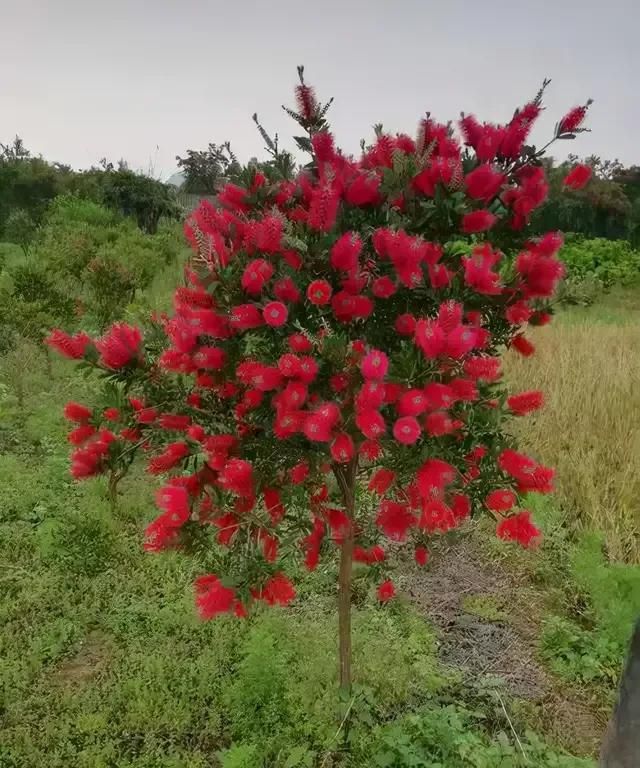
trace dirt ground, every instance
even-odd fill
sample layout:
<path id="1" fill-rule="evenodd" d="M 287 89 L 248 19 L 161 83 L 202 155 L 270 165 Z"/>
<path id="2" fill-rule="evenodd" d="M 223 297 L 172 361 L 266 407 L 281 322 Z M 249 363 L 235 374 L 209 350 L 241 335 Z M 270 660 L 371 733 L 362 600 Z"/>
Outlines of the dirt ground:
<path id="1" fill-rule="evenodd" d="M 414 603 L 436 628 L 439 636 L 442 661 L 462 671 L 466 683 L 476 685 L 484 683 L 497 689 L 499 701 L 505 706 L 505 713 L 522 701 L 539 716 L 544 731 L 558 744 L 575 754 L 596 756 L 606 725 L 606 718 L 592 708 L 583 692 L 572 689 L 552 676 L 537 658 L 537 642 L 541 629 L 544 597 L 535 591 L 522 576 L 491 560 L 474 537 L 470 536 L 456 542 L 455 553 L 442 544 L 433 552 L 431 566 L 407 580 L 406 591 Z"/>

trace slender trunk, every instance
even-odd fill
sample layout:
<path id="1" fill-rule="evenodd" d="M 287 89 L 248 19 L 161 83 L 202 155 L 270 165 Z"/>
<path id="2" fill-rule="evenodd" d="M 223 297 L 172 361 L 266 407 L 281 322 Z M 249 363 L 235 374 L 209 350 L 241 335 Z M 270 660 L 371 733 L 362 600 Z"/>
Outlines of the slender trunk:
<path id="1" fill-rule="evenodd" d="M 352 655 L 351 632 L 351 600 L 352 574 L 354 539 L 355 483 L 357 464 L 357 458 L 345 466 L 336 464 L 333 469 L 342 493 L 345 511 L 351 522 L 341 545 L 338 598 L 339 642 L 339 660 L 340 690 L 346 707 L 348 706 L 352 688 L 351 659 Z M 348 730 L 348 723 L 345 723 L 345 737 Z"/>
<path id="2" fill-rule="evenodd" d="M 122 475 L 116 472 L 110 472 L 108 480 L 108 497 L 111 513 L 114 514 L 117 512 L 118 493 L 118 484 L 122 476 Z"/>

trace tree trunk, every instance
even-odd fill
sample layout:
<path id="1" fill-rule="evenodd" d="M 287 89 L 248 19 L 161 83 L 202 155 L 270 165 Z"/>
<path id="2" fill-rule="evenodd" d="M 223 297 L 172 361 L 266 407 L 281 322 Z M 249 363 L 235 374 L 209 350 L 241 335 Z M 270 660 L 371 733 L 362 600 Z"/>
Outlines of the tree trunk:
<path id="1" fill-rule="evenodd" d="M 347 706 L 351 695 L 352 685 L 351 662 L 352 651 L 351 640 L 351 593 L 354 538 L 355 486 L 357 459 L 353 459 L 348 465 L 334 465 L 333 470 L 342 493 L 346 513 L 351 522 L 341 545 L 338 598 L 339 644 L 339 669 L 341 694 Z M 345 734 L 348 726 L 345 722 Z"/>
<path id="2" fill-rule="evenodd" d="M 119 482 L 122 478 L 121 474 L 117 472 L 110 472 L 108 479 L 108 499 L 111 513 L 115 515 L 117 511 L 118 501 L 118 486 Z"/>

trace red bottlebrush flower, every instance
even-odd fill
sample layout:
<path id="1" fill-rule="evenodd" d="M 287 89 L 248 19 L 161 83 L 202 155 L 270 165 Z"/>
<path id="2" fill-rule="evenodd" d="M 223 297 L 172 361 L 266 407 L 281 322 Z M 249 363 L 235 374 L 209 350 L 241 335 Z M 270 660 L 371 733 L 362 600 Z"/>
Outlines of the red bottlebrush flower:
<path id="1" fill-rule="evenodd" d="M 398 316 L 395 321 L 394 328 L 400 335 L 409 337 L 414 335 L 416 325 L 416 318 L 412 315 L 407 313 Z"/>
<path id="2" fill-rule="evenodd" d="M 239 527 L 238 521 L 232 513 L 228 513 L 213 520 L 213 523 L 218 530 L 216 540 L 223 546 L 230 546 L 231 543 Z"/>
<path id="3" fill-rule="evenodd" d="M 497 217 L 488 210 L 477 210 L 464 215 L 462 221 L 462 229 L 464 233 L 468 234 L 484 232 L 491 228 L 495 224 Z"/>
<path id="4" fill-rule="evenodd" d="M 251 385 L 256 389 L 262 392 L 268 392 L 279 388 L 283 381 L 283 376 L 277 367 L 271 366 L 265 366 L 258 364 L 258 366 L 253 372 L 250 378 Z"/>
<path id="5" fill-rule="evenodd" d="M 314 89 L 308 85 L 302 84 L 295 87 L 295 97 L 297 106 L 300 114 L 306 121 L 310 121 L 314 119 L 318 110 L 318 105 L 315 94 Z"/>
<path id="6" fill-rule="evenodd" d="M 231 183 L 227 183 L 217 195 L 218 202 L 225 208 L 232 211 L 244 212 L 248 210 L 248 205 L 245 203 L 248 196 L 247 190 Z"/>
<path id="7" fill-rule="evenodd" d="M 161 474 L 170 470 L 182 462 L 182 459 L 190 453 L 188 445 L 184 442 L 176 442 L 168 445 L 162 453 L 150 460 L 147 470 L 152 474 Z"/>
<path id="8" fill-rule="evenodd" d="M 191 423 L 191 418 L 185 415 L 171 414 L 162 414 L 158 420 L 158 425 L 165 429 L 183 432 L 187 430 Z"/>
<path id="9" fill-rule="evenodd" d="M 342 509 L 332 508 L 327 508 L 324 512 L 328 525 L 331 531 L 332 539 L 337 543 L 341 543 L 351 528 L 351 522 L 349 517 Z"/>
<path id="10" fill-rule="evenodd" d="M 454 432 L 457 428 L 457 423 L 451 418 L 449 414 L 443 411 L 436 411 L 428 414 L 425 420 L 425 431 L 432 437 L 440 437 Z"/>
<path id="11" fill-rule="evenodd" d="M 414 416 L 419 415 L 428 409 L 428 401 L 423 390 L 417 389 L 410 389 L 400 396 L 396 407 L 397 411 L 400 416 Z"/>
<path id="12" fill-rule="evenodd" d="M 251 295 L 256 296 L 260 295 L 264 287 L 274 273 L 274 266 L 264 259 L 255 259 L 246 266 L 241 279 L 241 285 L 244 290 Z"/>
<path id="13" fill-rule="evenodd" d="M 153 424 L 156 420 L 158 416 L 158 413 L 156 409 L 151 407 L 143 407 L 136 412 L 135 417 L 137 422 L 141 424 Z"/>
<path id="14" fill-rule="evenodd" d="M 137 429 L 133 428 L 123 428 L 120 433 L 121 438 L 130 442 L 136 442 L 140 440 L 142 436 L 141 432 Z"/>
<path id="15" fill-rule="evenodd" d="M 218 478 L 218 481 L 221 487 L 243 498 L 249 498 L 253 496 L 253 468 L 250 462 L 240 459 L 230 459 L 224 466 Z"/>
<path id="16" fill-rule="evenodd" d="M 339 433 L 331 445 L 331 455 L 334 460 L 339 463 L 348 463 L 353 457 L 355 453 L 355 448 L 352 438 L 346 433 Z"/>
<path id="17" fill-rule="evenodd" d="M 463 323 L 462 322 L 464 309 L 461 303 L 452 300 L 441 303 L 438 312 L 438 316 L 437 320 L 438 324 L 446 333 L 450 333 Z"/>
<path id="18" fill-rule="evenodd" d="M 431 533 L 436 531 L 444 533 L 456 527 L 457 522 L 450 507 L 440 499 L 436 499 L 426 500 L 422 507 L 422 513 L 418 523 L 419 527 Z"/>
<path id="19" fill-rule="evenodd" d="M 91 343 L 91 339 L 86 333 L 82 332 L 70 335 L 59 329 L 53 329 L 46 338 L 44 343 L 68 359 L 82 359 Z"/>
<path id="20" fill-rule="evenodd" d="M 328 131 L 321 131 L 313 134 L 311 141 L 314 153 L 318 162 L 321 163 L 331 162 L 335 158 L 336 154 L 333 137 Z"/>
<path id="21" fill-rule="evenodd" d="M 346 272 L 351 272 L 358 268 L 358 261 L 362 248 L 362 242 L 359 236 L 352 232 L 346 232 L 333 245 L 330 252 L 330 261 L 331 265 L 334 269 Z"/>
<path id="22" fill-rule="evenodd" d="M 379 411 L 370 408 L 359 411 L 356 415 L 355 421 L 358 428 L 364 436 L 370 439 L 375 439 L 386 433 L 386 425 L 383 417 Z"/>
<path id="23" fill-rule="evenodd" d="M 426 547 L 419 546 L 415 548 L 414 557 L 415 561 L 419 566 L 424 567 L 427 563 L 429 559 L 429 552 Z"/>
<path id="24" fill-rule="evenodd" d="M 532 356 L 535 351 L 535 346 L 522 334 L 518 334 L 512 339 L 511 346 L 515 349 L 522 355 L 526 357 Z"/>
<path id="25" fill-rule="evenodd" d="M 397 289 L 395 283 L 387 276 L 383 276 L 373 281 L 371 289 L 374 296 L 383 299 L 389 298 L 395 294 Z"/>
<path id="26" fill-rule="evenodd" d="M 297 303 L 301 298 L 301 293 L 292 279 L 288 277 L 286 277 L 279 280 L 274 284 L 273 291 L 274 294 L 280 301 L 290 303 Z"/>
<path id="27" fill-rule="evenodd" d="M 64 407 L 63 413 L 65 418 L 69 421 L 79 423 L 81 424 L 89 421 L 93 413 L 91 409 L 79 403 L 73 402 L 68 402 Z"/>
<path id="28" fill-rule="evenodd" d="M 496 489 L 487 495 L 485 499 L 485 504 L 487 508 L 495 512 L 503 512 L 508 511 L 513 508 L 517 501 L 516 493 L 508 489 Z"/>
<path id="29" fill-rule="evenodd" d="M 404 386 L 396 382 L 388 382 L 384 384 L 384 404 L 393 404 L 397 402 L 405 390 Z M 400 414 L 403 415 L 411 415 L 409 414 Z"/>
<path id="30" fill-rule="evenodd" d="M 414 340 L 416 344 L 427 358 L 432 359 L 436 358 L 444 352 L 446 344 L 446 336 L 444 331 L 435 320 L 427 319 L 419 319 L 416 324 Z"/>
<path id="31" fill-rule="evenodd" d="M 339 373 L 331 376 L 329 380 L 329 384 L 333 392 L 338 393 L 343 392 L 348 387 L 349 383 L 349 377 L 345 374 Z"/>
<path id="32" fill-rule="evenodd" d="M 587 184 L 591 177 L 592 173 L 592 169 L 590 166 L 583 164 L 578 164 L 567 174 L 563 180 L 563 185 L 575 190 L 581 189 Z"/>
<path id="33" fill-rule="evenodd" d="M 414 527 L 416 523 L 416 518 L 405 504 L 388 500 L 382 500 L 376 519 L 376 523 L 379 529 L 390 539 L 398 542 L 402 542 L 406 540 L 410 528 Z"/>
<path id="34" fill-rule="evenodd" d="M 447 269 L 444 264 L 434 264 L 436 265 L 429 264 L 428 269 L 430 283 L 432 288 L 436 290 L 449 286 L 453 277 L 454 273 Z"/>
<path id="35" fill-rule="evenodd" d="M 501 294 L 500 275 L 492 270 L 501 258 L 500 252 L 494 252 L 488 244 L 475 247 L 471 256 L 463 257 L 464 275 L 465 283 L 479 293 L 486 295 L 496 295 Z"/>
<path id="36" fill-rule="evenodd" d="M 522 416 L 539 409 L 544 405 L 544 394 L 540 391 L 528 391 L 507 397 L 507 407 L 516 415 Z"/>
<path id="37" fill-rule="evenodd" d="M 103 410 L 103 418 L 108 421 L 118 421 L 121 416 L 120 410 L 118 408 L 113 407 Z"/>
<path id="38" fill-rule="evenodd" d="M 445 350 L 448 356 L 458 360 L 477 347 L 481 347 L 482 329 L 469 325 L 461 325 L 447 335 Z"/>
<path id="39" fill-rule="evenodd" d="M 205 431 L 202 426 L 197 424 L 192 424 L 187 430 L 187 436 L 191 439 L 197 442 L 201 442 L 205 436 Z"/>
<path id="40" fill-rule="evenodd" d="M 500 363 L 500 359 L 495 357 L 481 356 L 467 358 L 464 362 L 463 367 L 464 373 L 472 379 L 477 381 L 490 382 L 495 381 L 501 377 Z"/>
<path id="41" fill-rule="evenodd" d="M 285 515 L 286 511 L 282 502 L 280 494 L 277 489 L 269 488 L 263 488 L 263 494 L 264 504 L 273 524 L 276 525 L 282 520 Z"/>
<path id="42" fill-rule="evenodd" d="M 278 301 L 273 301 L 266 304 L 262 312 L 266 324 L 272 327 L 280 327 L 286 323 L 288 316 L 288 311 L 286 305 Z"/>
<path id="43" fill-rule="evenodd" d="M 455 402 L 455 395 L 450 386 L 437 382 L 431 382 L 425 386 L 423 392 L 428 410 L 435 411 L 448 408 Z"/>
<path id="44" fill-rule="evenodd" d="M 383 496 L 393 483 L 396 477 L 396 473 L 391 470 L 384 468 L 379 468 L 372 476 L 368 485 L 368 490 L 376 493 L 381 496 Z"/>
<path id="45" fill-rule="evenodd" d="M 142 340 L 141 330 L 125 323 L 115 323 L 102 338 L 97 341 L 95 345 L 100 355 L 100 362 L 106 367 L 112 369 L 119 369 L 129 364 L 139 356 Z"/>
<path id="46" fill-rule="evenodd" d="M 496 170 L 489 164 L 481 164 L 465 176 L 465 184 L 467 193 L 471 198 L 481 200 L 488 204 L 498 193 L 506 180 L 506 175 Z"/>
<path id="47" fill-rule="evenodd" d="M 526 474 L 532 473 L 535 469 L 537 465 L 535 461 L 526 455 L 519 453 L 511 449 L 506 449 L 498 456 L 497 463 L 500 469 L 518 479 Z"/>
<path id="48" fill-rule="evenodd" d="M 500 521 L 497 526 L 496 532 L 498 537 L 507 541 L 514 541 L 526 548 L 534 546 L 538 544 L 542 535 L 541 531 L 533 523 L 531 519 L 531 513 L 528 511 L 523 511 L 519 513 L 506 518 Z"/>
<path id="49" fill-rule="evenodd" d="M 259 598 L 265 601 L 268 605 L 272 606 L 276 605 L 285 606 L 292 602 L 296 596 L 296 592 L 294 586 L 284 573 L 280 572 L 269 579 L 264 585 L 259 594 Z"/>
<path id="50" fill-rule="evenodd" d="M 439 459 L 427 459 L 417 472 L 417 485 L 421 498 L 426 499 L 437 498 L 441 496 L 447 486 L 454 482 L 457 473 L 454 467 L 448 463 Z"/>
<path id="51" fill-rule="evenodd" d="M 259 390 L 249 389 L 244 394 L 241 403 L 242 409 L 253 410 L 260 406 L 264 398 L 264 392 Z"/>
<path id="52" fill-rule="evenodd" d="M 458 524 L 470 517 L 471 509 L 471 502 L 468 496 L 461 494 L 454 494 L 451 499 L 451 509 L 455 519 Z"/>
<path id="53" fill-rule="evenodd" d="M 312 193 L 309 208 L 307 222 L 308 226 L 312 229 L 321 232 L 329 232 L 333 227 L 335 223 L 337 215 L 339 203 L 339 196 L 336 189 L 332 185 L 325 184 L 316 188 Z"/>
<path id="54" fill-rule="evenodd" d="M 313 345 L 311 341 L 304 335 L 300 333 L 296 333 L 289 336 L 288 343 L 292 351 L 299 353 L 307 353 L 312 351 Z"/>
<path id="55" fill-rule="evenodd" d="M 189 498 L 187 489 L 182 486 L 167 485 L 157 491 L 156 498 L 156 504 L 165 514 L 162 516 L 163 524 L 169 527 L 177 528 L 181 526 L 189 519 L 190 513 Z"/>
<path id="56" fill-rule="evenodd" d="M 389 361 L 387 356 L 384 352 L 374 349 L 365 356 L 361 362 L 360 367 L 362 374 L 365 379 L 382 380 L 386 375 L 389 365 Z"/>
<path id="57" fill-rule="evenodd" d="M 450 381 L 449 385 L 456 399 L 463 402 L 473 402 L 479 399 L 479 393 L 476 385 L 474 381 L 467 379 L 457 378 Z"/>
<path id="58" fill-rule="evenodd" d="M 232 308 L 229 318 L 229 326 L 236 331 L 244 331 L 259 327 L 263 325 L 263 317 L 258 307 L 253 304 L 238 305 Z"/>
<path id="59" fill-rule="evenodd" d="M 314 413 L 306 417 L 303 426 L 303 431 L 305 435 L 310 441 L 319 442 L 328 442 L 331 438 L 331 425 L 319 415 Z"/>
<path id="60" fill-rule="evenodd" d="M 70 432 L 67 437 L 69 443 L 78 446 L 84 444 L 98 432 L 94 426 L 87 424 L 82 424 Z"/>
<path id="61" fill-rule="evenodd" d="M 277 559 L 278 553 L 278 547 L 279 543 L 277 538 L 265 530 L 259 530 L 256 537 L 257 543 L 261 547 L 264 558 L 266 562 L 273 563 Z"/>
<path id="62" fill-rule="evenodd" d="M 518 301 L 508 307 L 505 312 L 505 316 L 508 322 L 513 325 L 519 325 L 528 321 L 532 317 L 533 312 L 525 301 Z"/>
<path id="63" fill-rule="evenodd" d="M 319 366 L 316 360 L 313 357 L 305 356 L 300 359 L 300 370 L 297 376 L 302 382 L 309 384 L 314 381 L 318 373 Z"/>
<path id="64" fill-rule="evenodd" d="M 293 484 L 296 485 L 302 484 L 308 477 L 310 471 L 308 462 L 304 461 L 301 461 L 292 468 L 289 472 L 289 476 Z"/>
<path id="65" fill-rule="evenodd" d="M 422 431 L 418 422 L 413 416 L 405 416 L 398 419 L 395 423 L 393 429 L 393 436 L 398 442 L 404 445 L 412 445 L 420 438 Z"/>
<path id="66" fill-rule="evenodd" d="M 225 587 L 216 575 L 204 575 L 195 580 L 195 589 L 196 595 L 195 600 L 199 615 L 204 620 L 208 620 L 220 614 L 227 613 L 232 611 L 236 602 L 236 594 L 233 589 Z"/>
<path id="67" fill-rule="evenodd" d="M 381 179 L 379 175 L 375 173 L 358 173 L 353 180 L 347 187 L 345 191 L 345 200 L 350 205 L 359 207 L 372 204 L 379 200 L 379 188 L 381 183 Z"/>
<path id="68" fill-rule="evenodd" d="M 535 243 L 535 249 L 540 255 L 549 257 L 557 255 L 563 245 L 564 241 L 562 233 L 557 231 L 552 231 L 547 233 Z"/>
<path id="69" fill-rule="evenodd" d="M 201 346 L 192 356 L 193 363 L 200 369 L 207 370 L 219 370 L 223 368 L 226 360 L 226 353 L 222 348 L 207 346 Z"/>
<path id="70" fill-rule="evenodd" d="M 167 526 L 164 522 L 164 514 L 150 523 L 146 528 L 144 534 L 144 542 L 143 547 L 146 552 L 159 552 L 167 549 L 175 543 L 178 533 L 178 529 Z"/>
<path id="71" fill-rule="evenodd" d="M 386 602 L 390 600 L 395 597 L 396 593 L 395 588 L 393 584 L 390 580 L 387 580 L 378 586 L 377 591 L 377 595 L 380 602 Z"/>
<path id="72" fill-rule="evenodd" d="M 283 223 L 282 219 L 277 216 L 271 215 L 265 217 L 260 221 L 256 222 L 253 232 L 255 246 L 260 251 L 271 254 L 278 253 L 282 247 Z"/>
<path id="73" fill-rule="evenodd" d="M 282 374 L 284 376 L 288 378 L 293 378 L 299 375 L 300 371 L 300 359 L 296 354 L 286 353 L 280 357 L 278 361 L 278 369 Z"/>
<path id="74" fill-rule="evenodd" d="M 587 113 L 588 108 L 592 102 L 589 100 L 585 105 L 574 107 L 562 118 L 558 124 L 557 131 L 557 135 L 568 134 L 573 133 L 581 127 Z"/>
<path id="75" fill-rule="evenodd" d="M 379 443 L 374 440 L 365 440 L 360 446 L 359 453 L 362 457 L 368 460 L 373 461 L 381 456 L 382 449 Z"/>
<path id="76" fill-rule="evenodd" d="M 322 306 L 327 304 L 331 301 L 332 289 L 329 283 L 324 280 L 316 280 L 309 284 L 306 294 L 310 302 L 318 306 Z"/>

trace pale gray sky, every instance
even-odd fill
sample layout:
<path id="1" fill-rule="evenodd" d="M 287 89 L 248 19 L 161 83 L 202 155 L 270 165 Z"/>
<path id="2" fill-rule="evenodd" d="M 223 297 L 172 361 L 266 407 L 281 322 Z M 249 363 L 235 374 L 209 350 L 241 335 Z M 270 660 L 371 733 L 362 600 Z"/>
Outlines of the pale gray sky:
<path id="1" fill-rule="evenodd" d="M 547 109 L 534 137 L 541 145 L 563 112 L 591 96 L 594 100 L 589 121 L 592 133 L 563 144 L 554 154 L 576 151 L 639 164 L 640 0 L 237 0 L 0 0 L 0 142 L 20 133 L 29 148 L 51 159 L 86 168 L 103 156 L 127 159 L 132 167 L 149 169 L 166 178 L 175 168 L 175 155 L 229 138 L 241 160 L 264 155 L 250 115 L 256 110 L 267 129 L 288 137 L 294 125 L 279 107 L 291 103 L 297 63 L 305 64 L 308 79 L 322 98 L 336 97 L 329 116 L 340 147 L 356 153 L 360 137 L 370 137 L 372 124 L 381 121 L 390 130 L 414 133 L 418 118 L 428 109 L 440 120 L 456 119 L 460 111 L 475 112 L 480 119 L 502 121 L 535 93 L 545 75 L 554 79 L 546 96 Z"/>

